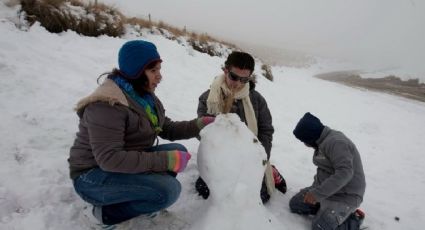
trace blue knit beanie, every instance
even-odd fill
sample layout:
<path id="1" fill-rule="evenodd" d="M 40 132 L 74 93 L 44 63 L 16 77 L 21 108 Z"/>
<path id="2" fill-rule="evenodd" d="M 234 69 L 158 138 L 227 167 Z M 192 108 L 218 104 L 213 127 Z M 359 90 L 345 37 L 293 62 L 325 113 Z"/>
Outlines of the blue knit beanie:
<path id="1" fill-rule="evenodd" d="M 319 138 L 324 128 L 324 126 L 318 118 L 311 114 L 312 113 L 307 112 L 300 120 L 296 126 L 293 132 L 297 139 L 311 146 L 317 146 L 316 142 Z"/>
<path id="2" fill-rule="evenodd" d="M 132 40 L 134 41 L 129 41 L 124 44 L 119 51 L 118 58 L 119 68 L 121 72 L 125 75 L 124 77 L 131 79 L 136 79 L 141 76 L 141 74 L 145 69 L 147 65 L 155 61 L 162 61 L 158 52 L 157 51 L 156 47 L 153 43 L 141 40 Z"/>

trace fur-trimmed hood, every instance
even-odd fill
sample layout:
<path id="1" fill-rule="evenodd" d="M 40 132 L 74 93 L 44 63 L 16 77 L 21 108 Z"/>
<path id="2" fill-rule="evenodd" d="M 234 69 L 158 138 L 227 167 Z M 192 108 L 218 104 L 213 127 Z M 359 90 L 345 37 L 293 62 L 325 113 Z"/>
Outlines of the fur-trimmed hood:
<path id="1" fill-rule="evenodd" d="M 103 102 L 107 102 L 112 105 L 117 104 L 121 104 L 128 107 L 129 103 L 125 95 L 119 87 L 119 86 L 115 84 L 116 83 L 109 79 L 106 79 L 95 91 L 88 96 L 83 98 L 79 101 L 74 109 L 77 112 L 85 108 L 88 104 L 101 101 Z"/>

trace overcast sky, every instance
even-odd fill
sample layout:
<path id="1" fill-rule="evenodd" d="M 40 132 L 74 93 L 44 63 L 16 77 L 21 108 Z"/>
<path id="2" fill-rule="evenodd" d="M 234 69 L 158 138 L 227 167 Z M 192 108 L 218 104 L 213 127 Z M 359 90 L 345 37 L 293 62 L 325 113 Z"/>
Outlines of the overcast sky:
<path id="1" fill-rule="evenodd" d="M 422 64 L 425 59 L 425 0 L 266 0 L 262 1 L 244 0 L 142 0 L 99 0 L 106 3 L 112 3 L 128 15 L 147 18 L 149 13 L 154 21 L 160 20 L 179 27 L 186 26 L 189 31 L 206 32 L 213 36 L 233 42 L 237 45 L 238 41 L 251 43 L 261 46 L 277 47 L 315 54 L 358 60 L 374 64 L 383 68 L 402 65 L 406 68 L 410 68 L 425 73 L 425 65 Z"/>

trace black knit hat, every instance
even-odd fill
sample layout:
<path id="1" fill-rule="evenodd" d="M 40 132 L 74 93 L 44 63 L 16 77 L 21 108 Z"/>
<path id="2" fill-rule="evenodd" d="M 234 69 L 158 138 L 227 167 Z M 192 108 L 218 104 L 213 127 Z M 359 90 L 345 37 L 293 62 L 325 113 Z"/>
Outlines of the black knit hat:
<path id="1" fill-rule="evenodd" d="M 316 142 L 319 138 L 324 128 L 324 126 L 318 118 L 311 114 L 312 113 L 307 112 L 300 120 L 296 126 L 293 132 L 297 139 L 311 146 L 317 146 Z"/>

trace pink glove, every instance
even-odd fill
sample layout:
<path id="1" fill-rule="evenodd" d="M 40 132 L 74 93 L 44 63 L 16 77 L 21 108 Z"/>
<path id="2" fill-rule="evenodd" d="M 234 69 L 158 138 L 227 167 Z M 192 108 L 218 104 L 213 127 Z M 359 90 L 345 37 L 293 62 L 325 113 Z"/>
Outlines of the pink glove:
<path id="1" fill-rule="evenodd" d="M 204 116 L 202 117 L 197 119 L 197 124 L 199 129 L 201 129 L 205 127 L 207 125 L 213 122 L 214 122 L 215 118 L 216 117 L 210 116 Z"/>
<path id="2" fill-rule="evenodd" d="M 285 193 L 286 193 L 287 189 L 286 181 L 285 180 L 281 174 L 279 172 L 274 165 L 272 165 L 272 169 L 273 177 L 275 184 L 275 188 L 279 190 L 280 192 Z"/>
<path id="3" fill-rule="evenodd" d="M 172 150 L 174 151 L 167 151 L 168 161 L 168 170 L 171 171 L 178 173 L 183 171 L 186 168 L 187 164 L 191 157 L 191 154 L 187 152 L 176 150 Z"/>
<path id="4" fill-rule="evenodd" d="M 279 172 L 275 167 L 273 164 L 272 169 L 272 170 L 274 181 L 274 183 L 277 184 L 281 183 L 283 180 L 283 178 Z"/>

